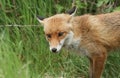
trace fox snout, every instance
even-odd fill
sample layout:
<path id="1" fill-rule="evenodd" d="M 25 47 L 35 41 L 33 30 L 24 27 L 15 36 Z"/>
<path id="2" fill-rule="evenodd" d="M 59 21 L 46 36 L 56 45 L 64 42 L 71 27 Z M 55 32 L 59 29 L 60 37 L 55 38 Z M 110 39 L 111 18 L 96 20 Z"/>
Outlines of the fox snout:
<path id="1" fill-rule="evenodd" d="M 54 53 L 59 53 L 61 49 L 60 47 L 60 49 L 56 47 L 54 48 L 50 48 L 50 51 Z"/>
<path id="2" fill-rule="evenodd" d="M 52 48 L 51 51 L 55 53 L 57 52 L 57 48 Z"/>
<path id="3" fill-rule="evenodd" d="M 62 44 L 59 43 L 57 46 L 50 46 L 50 51 L 54 53 L 56 53 L 60 51 L 62 47 Z"/>
<path id="4" fill-rule="evenodd" d="M 64 44 L 65 39 L 62 40 L 58 43 L 55 45 L 51 45 L 54 43 L 49 43 L 50 45 L 50 51 L 52 51 L 54 53 L 58 53 L 61 49 Z"/>

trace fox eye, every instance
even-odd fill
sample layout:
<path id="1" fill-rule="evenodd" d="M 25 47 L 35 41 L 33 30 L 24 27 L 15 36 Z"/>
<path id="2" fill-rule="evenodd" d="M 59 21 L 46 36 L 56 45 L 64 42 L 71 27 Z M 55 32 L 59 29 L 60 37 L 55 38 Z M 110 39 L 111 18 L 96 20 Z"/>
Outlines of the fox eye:
<path id="1" fill-rule="evenodd" d="M 47 34 L 47 36 L 46 34 L 47 38 L 51 38 L 51 34 Z"/>
<path id="2" fill-rule="evenodd" d="M 58 34 L 59 38 L 61 36 L 63 36 L 64 32 L 59 32 Z"/>

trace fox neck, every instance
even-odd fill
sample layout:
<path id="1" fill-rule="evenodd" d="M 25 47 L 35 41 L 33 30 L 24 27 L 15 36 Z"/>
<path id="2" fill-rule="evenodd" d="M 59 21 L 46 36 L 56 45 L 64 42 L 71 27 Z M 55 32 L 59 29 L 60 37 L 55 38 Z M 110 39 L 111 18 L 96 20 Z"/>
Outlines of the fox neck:
<path id="1" fill-rule="evenodd" d="M 74 34 L 71 30 L 66 37 L 66 39 L 64 43 L 66 45 L 70 45 L 72 42 Z"/>
<path id="2" fill-rule="evenodd" d="M 74 36 L 74 32 L 72 31 L 70 31 L 66 38 L 65 43 L 64 41 L 64 46 L 68 49 L 76 49 L 77 50 L 79 46 L 80 42 L 80 36 L 79 38 L 75 38 Z"/>

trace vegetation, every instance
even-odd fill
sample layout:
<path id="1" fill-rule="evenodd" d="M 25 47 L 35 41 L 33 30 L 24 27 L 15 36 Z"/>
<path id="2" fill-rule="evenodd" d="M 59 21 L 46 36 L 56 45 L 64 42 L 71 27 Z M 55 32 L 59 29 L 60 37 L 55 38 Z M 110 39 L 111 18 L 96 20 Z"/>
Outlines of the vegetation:
<path id="1" fill-rule="evenodd" d="M 0 0 L 0 78 L 56 78 L 60 77 L 69 78 L 76 78 L 79 76 L 84 77 L 88 76 L 88 62 L 87 58 L 81 55 L 82 56 L 77 56 L 77 55 L 71 52 L 67 52 L 66 50 L 61 50 L 63 51 L 59 54 L 54 54 L 49 51 L 49 47 L 48 44 L 45 39 L 43 31 L 43 28 L 41 27 L 36 19 L 36 15 L 40 15 L 46 17 L 53 15 L 57 13 L 61 13 L 67 11 L 70 7 L 71 9 L 72 0 Z M 77 14 L 75 15 L 81 15 L 85 13 L 89 13 L 94 14 L 111 12 L 116 10 L 120 10 L 120 0 L 76 0 L 76 4 L 78 8 Z M 103 78 L 120 78 L 120 53 L 116 52 L 114 53 L 110 53 L 108 57 L 108 61 L 106 62 L 106 66 L 103 74 Z"/>

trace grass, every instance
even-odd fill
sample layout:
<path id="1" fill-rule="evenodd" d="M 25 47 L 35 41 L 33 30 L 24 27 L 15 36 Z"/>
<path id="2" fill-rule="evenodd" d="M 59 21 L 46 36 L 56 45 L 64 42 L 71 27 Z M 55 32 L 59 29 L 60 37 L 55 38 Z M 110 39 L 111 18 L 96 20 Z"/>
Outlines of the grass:
<path id="1" fill-rule="evenodd" d="M 3 27 L 2 29 L 1 27 L 1 32 L 0 37 L 1 35 L 0 44 L 0 65 L 0 71 L 1 69 L 0 75 L 3 75 L 3 78 L 40 78 L 45 76 L 46 75 L 55 77 L 62 76 L 68 77 L 75 76 L 74 73 L 77 76 L 78 71 L 81 72 L 86 73 L 87 67 L 84 65 L 86 65 L 84 61 L 86 59 L 81 60 L 80 57 L 72 56 L 67 52 L 64 51 L 59 54 L 54 54 L 49 51 L 49 48 L 47 49 L 48 46 L 43 35 L 43 32 L 39 32 L 38 30 L 43 30 L 39 27 L 31 27 L 33 28 L 27 27 L 19 27 L 21 28 L 16 27 L 12 27 L 12 30 L 11 27 Z M 81 67 L 79 69 L 78 65 L 79 66 Z M 77 62 L 81 62 L 78 64 Z M 84 63 L 82 64 L 80 64 L 80 63 Z M 76 65 L 73 64 L 75 63 Z M 82 73 L 78 73 L 80 74 Z M 29 33 L 30 32 L 32 33 Z"/>
<path id="2" fill-rule="evenodd" d="M 79 76 L 83 77 L 87 77 L 88 75 L 88 66 L 89 62 L 86 57 L 82 56 L 83 55 L 79 56 L 71 52 L 67 52 L 66 50 L 61 50 L 63 51 L 59 54 L 54 54 L 49 51 L 49 47 L 48 44 L 45 39 L 43 29 L 42 27 L 38 26 L 39 24 L 36 19 L 37 14 L 48 17 L 56 13 L 59 13 L 68 9 L 71 4 L 71 1 L 60 1 L 60 4 L 55 3 L 54 0 L 4 0 L 0 0 L 0 78 L 56 78 L 60 77 L 69 78 L 76 78 Z M 105 69 L 102 78 L 120 78 L 120 55 L 119 51 L 114 53 L 110 53 L 107 60 Z M 15 26 L 16 24 L 20 25 L 19 27 Z M 6 26 L 8 25 L 14 25 L 12 26 Z M 81 6 L 83 5 L 82 3 Z M 26 25 L 31 25 L 29 26 Z M 36 26 L 33 25 L 38 25 Z"/>

